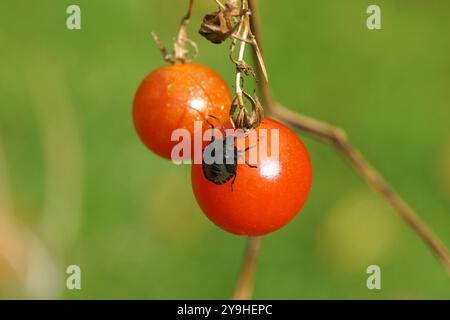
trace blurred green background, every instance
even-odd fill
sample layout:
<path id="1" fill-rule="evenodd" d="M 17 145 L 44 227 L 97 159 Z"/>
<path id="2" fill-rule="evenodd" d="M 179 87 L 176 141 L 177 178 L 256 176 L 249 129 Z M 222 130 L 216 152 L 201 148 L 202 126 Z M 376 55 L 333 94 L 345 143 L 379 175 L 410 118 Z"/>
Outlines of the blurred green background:
<path id="1" fill-rule="evenodd" d="M 225 233 L 208 221 L 197 206 L 190 187 L 190 167 L 174 165 L 151 154 L 137 138 L 131 120 L 131 105 L 136 87 L 148 72 L 164 63 L 149 34 L 153 29 L 169 45 L 188 2 L 181 0 L 83 1 L 49 0 L 45 1 L 3 0 L 0 5 L 0 298 L 204 298 L 225 299 L 231 296 L 240 267 L 246 239 Z M 375 1 L 382 9 L 382 31 L 369 31 L 366 27 L 368 1 L 345 0 L 301 1 L 260 1 L 265 58 L 274 95 L 292 109 L 345 128 L 352 140 L 449 247 L 450 241 L 450 24 L 448 1 Z M 299 216 L 288 226 L 264 238 L 257 272 L 254 297 L 259 299 L 356 298 L 450 298 L 450 280 L 429 249 L 392 210 L 373 193 L 332 147 L 302 135 L 311 153 L 315 173 L 312 194 Z M 189 34 L 201 50 L 197 61 L 213 67 L 232 85 L 234 70 L 227 57 L 227 46 L 213 46 L 196 34 L 203 14 L 216 8 L 213 0 L 197 0 Z M 82 267 L 82 291 L 65 289 L 66 267 L 72 263 Z M 81 6 L 82 30 L 66 30 L 66 7 L 73 3 Z M 382 291 L 366 289 L 366 268 L 375 263 L 382 269 Z"/>

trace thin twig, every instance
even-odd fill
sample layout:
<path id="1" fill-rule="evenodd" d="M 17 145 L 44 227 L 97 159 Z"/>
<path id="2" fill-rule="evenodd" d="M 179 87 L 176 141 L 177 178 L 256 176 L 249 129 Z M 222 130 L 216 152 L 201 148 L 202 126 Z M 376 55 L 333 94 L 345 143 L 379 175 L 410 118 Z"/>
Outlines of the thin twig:
<path id="1" fill-rule="evenodd" d="M 434 235 L 424 222 L 422 222 L 412 208 L 398 194 L 386 180 L 382 176 L 362 155 L 357 149 L 351 146 L 344 131 L 325 122 L 298 114 L 285 108 L 273 99 L 268 84 L 264 81 L 258 81 L 260 88 L 267 111 L 290 126 L 301 130 L 317 138 L 324 140 L 333 144 L 342 154 L 367 183 L 370 186 L 403 218 L 431 249 L 450 276 L 450 255 L 447 249 L 438 237 Z M 261 44 L 261 39 L 260 24 L 258 15 L 257 0 L 249 0 L 249 7 L 252 12 L 251 19 L 251 27 L 256 38 L 259 44 Z"/>
<path id="2" fill-rule="evenodd" d="M 240 274 L 233 296 L 233 300 L 247 300 L 251 298 L 253 288 L 254 276 L 256 268 L 257 260 L 261 243 L 261 237 L 249 237 L 245 253 L 244 262 Z"/>
<path id="3" fill-rule="evenodd" d="M 175 52 L 175 59 L 182 62 L 186 60 L 187 49 L 186 48 L 186 41 L 191 42 L 188 40 L 187 33 L 187 28 L 191 16 L 194 3 L 194 0 L 189 0 L 189 4 L 188 9 L 186 14 L 182 19 L 177 37 L 177 39 L 174 46 Z"/>
<path id="4" fill-rule="evenodd" d="M 163 56 L 163 59 L 168 62 L 173 62 L 173 58 L 171 54 L 170 54 L 165 46 L 161 40 L 157 35 L 155 32 L 151 32 L 151 34 L 154 40 Z"/>
<path id="5" fill-rule="evenodd" d="M 225 7 L 219 0 L 215 0 L 215 1 L 221 9 L 225 9 Z"/>
<path id="6" fill-rule="evenodd" d="M 249 33 L 249 30 L 250 26 L 248 22 L 248 17 L 244 16 L 242 19 L 243 27 L 244 29 L 242 33 L 242 40 L 240 45 L 239 52 L 237 60 L 238 63 L 242 63 L 244 59 L 245 50 L 247 37 Z M 243 98 L 243 90 L 241 86 L 242 71 L 240 69 L 236 72 L 235 85 L 235 90 L 236 96 L 240 105 L 244 105 Z"/>
<path id="7" fill-rule="evenodd" d="M 247 44 L 251 45 L 258 58 L 259 66 L 259 70 L 266 70 L 255 38 L 251 30 L 251 27 L 247 0 L 241 0 L 241 4 L 239 18 L 239 22 L 234 26 L 235 31 L 230 35 L 231 43 L 229 53 L 230 59 L 236 67 L 235 88 L 235 96 L 230 111 L 230 120 L 234 128 L 237 127 L 241 129 L 249 129 L 257 127 L 260 123 L 263 117 L 263 110 L 257 97 L 254 98 L 244 90 L 244 76 L 253 76 L 254 81 L 257 79 L 253 67 L 246 63 L 244 57 Z M 251 114 L 249 114 L 244 103 L 244 97 L 252 104 Z M 238 56 L 235 60 L 234 53 L 237 41 L 240 41 L 240 46 Z M 267 80 L 267 75 L 263 73 L 264 78 Z M 238 114 L 234 113 L 238 107 Z M 230 5 L 229 1 L 226 5 Z"/>

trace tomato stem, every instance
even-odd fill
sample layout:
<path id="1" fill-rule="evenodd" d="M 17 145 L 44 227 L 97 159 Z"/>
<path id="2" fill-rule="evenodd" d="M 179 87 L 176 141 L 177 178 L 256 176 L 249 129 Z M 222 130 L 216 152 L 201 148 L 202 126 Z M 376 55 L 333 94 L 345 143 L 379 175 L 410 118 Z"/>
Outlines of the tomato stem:
<path id="1" fill-rule="evenodd" d="M 252 32 L 251 27 L 251 22 L 250 18 L 251 14 L 247 0 L 241 0 L 239 19 L 234 32 L 231 35 L 231 43 L 229 53 L 231 61 L 235 64 L 236 68 L 235 89 L 235 97 L 230 112 L 230 119 L 233 126 L 242 129 L 251 129 L 260 125 L 264 115 L 264 109 L 255 95 L 255 99 L 243 89 L 243 82 L 244 76 L 252 75 L 256 81 L 256 76 L 253 67 L 246 63 L 244 58 L 246 45 L 250 44 L 256 54 L 259 68 L 265 80 L 267 81 L 267 74 L 263 59 L 255 37 Z M 236 59 L 233 56 L 237 41 L 240 41 L 240 45 L 238 55 Z M 251 114 L 247 111 L 244 98 L 246 98 L 252 105 Z M 230 1 L 226 4 L 231 7 Z"/>
<path id="2" fill-rule="evenodd" d="M 189 23 L 194 3 L 194 0 L 190 0 L 188 8 L 186 15 L 182 18 L 179 29 L 176 41 L 174 44 L 175 58 L 175 62 L 179 62 L 183 63 L 187 62 L 187 58 L 188 50 L 186 46 L 189 42 L 195 49 L 197 48 L 193 41 L 189 40 L 187 36 L 187 27 Z"/>
<path id="3" fill-rule="evenodd" d="M 257 262 L 260 249 L 262 237 L 249 237 L 245 252 L 244 261 L 234 293 L 232 299 L 235 300 L 246 300 L 251 299 L 253 288 L 254 277 L 256 269 Z"/>
<path id="4" fill-rule="evenodd" d="M 190 0 L 188 8 L 186 15 L 182 18 L 176 40 L 173 45 L 174 49 L 174 53 L 169 53 L 165 46 L 155 32 L 151 33 L 154 40 L 162 54 L 164 60 L 172 64 L 182 63 L 186 63 L 194 60 L 197 55 L 199 51 L 197 46 L 195 42 L 188 38 L 187 33 L 187 27 L 189 23 L 193 8 L 194 4 L 194 0 Z M 194 52 L 191 59 L 187 58 L 189 51 L 186 45 L 190 45 Z"/>

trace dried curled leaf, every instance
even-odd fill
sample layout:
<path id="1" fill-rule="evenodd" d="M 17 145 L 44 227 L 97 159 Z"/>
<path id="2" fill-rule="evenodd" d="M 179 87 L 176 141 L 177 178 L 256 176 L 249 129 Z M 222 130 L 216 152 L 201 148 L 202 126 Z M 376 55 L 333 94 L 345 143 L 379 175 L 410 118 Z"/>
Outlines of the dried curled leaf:
<path id="1" fill-rule="evenodd" d="M 249 122 L 247 110 L 245 108 L 241 108 L 238 112 L 238 113 L 235 120 L 235 124 L 237 128 L 243 129 L 247 129 L 249 126 Z"/>
<path id="2" fill-rule="evenodd" d="M 251 112 L 249 113 L 244 105 L 239 103 L 239 99 L 235 98 L 233 101 L 230 112 L 230 118 L 235 128 L 246 129 L 252 129 L 258 127 L 262 121 L 264 117 L 264 110 L 259 100 L 255 95 L 255 99 L 249 94 L 243 90 L 243 95 L 251 104 Z"/>
<path id="3" fill-rule="evenodd" d="M 235 31 L 238 25 L 235 19 L 241 15 L 241 11 L 236 5 L 235 1 L 228 1 L 220 10 L 206 15 L 204 18 L 200 28 L 199 33 L 204 37 L 213 43 L 217 44 L 221 43 L 230 37 Z"/>
<path id="4" fill-rule="evenodd" d="M 264 110 L 258 98 L 258 97 L 255 96 L 254 104 L 252 108 L 252 113 L 250 117 L 249 122 L 250 126 L 253 128 L 257 127 L 262 121 L 264 117 Z"/>

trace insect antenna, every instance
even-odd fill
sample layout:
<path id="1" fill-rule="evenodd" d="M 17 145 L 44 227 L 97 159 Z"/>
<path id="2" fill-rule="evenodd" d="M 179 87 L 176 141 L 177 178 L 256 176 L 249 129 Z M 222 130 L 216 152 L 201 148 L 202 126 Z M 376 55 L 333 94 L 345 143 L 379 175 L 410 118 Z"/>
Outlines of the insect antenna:
<path id="1" fill-rule="evenodd" d="M 190 106 L 188 108 L 196 112 L 206 121 L 207 121 L 207 117 L 201 112 L 197 109 Z"/>
<path id="2" fill-rule="evenodd" d="M 224 132 L 225 134 L 225 127 L 222 122 L 219 118 L 213 115 L 209 115 L 205 116 L 203 113 L 198 110 L 194 108 L 189 106 L 189 108 L 198 113 L 213 130 L 215 127 L 209 120 L 208 118 L 212 118 L 214 119 L 220 124 L 221 128 Z"/>
<path id="3" fill-rule="evenodd" d="M 225 134 L 225 127 L 222 122 L 218 117 L 212 115 L 208 115 L 208 119 L 210 117 L 214 119 L 220 124 L 221 128 Z M 213 129 L 214 127 L 215 126 L 211 124 L 207 118 L 206 121 Z"/>

